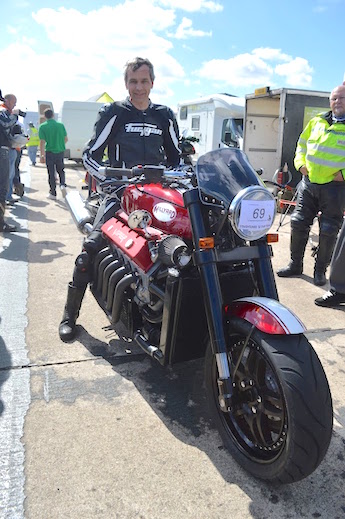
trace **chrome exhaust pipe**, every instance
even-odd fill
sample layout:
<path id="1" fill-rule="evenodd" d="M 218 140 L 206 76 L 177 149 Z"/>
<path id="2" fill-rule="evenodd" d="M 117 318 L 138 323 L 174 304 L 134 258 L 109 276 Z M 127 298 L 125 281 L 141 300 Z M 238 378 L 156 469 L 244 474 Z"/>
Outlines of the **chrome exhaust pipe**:
<path id="1" fill-rule="evenodd" d="M 88 234 L 92 231 L 93 227 L 92 222 L 93 222 L 93 218 L 91 214 L 85 206 L 85 201 L 77 190 L 74 190 L 67 193 L 65 199 L 68 208 L 79 231 L 84 234 Z"/>

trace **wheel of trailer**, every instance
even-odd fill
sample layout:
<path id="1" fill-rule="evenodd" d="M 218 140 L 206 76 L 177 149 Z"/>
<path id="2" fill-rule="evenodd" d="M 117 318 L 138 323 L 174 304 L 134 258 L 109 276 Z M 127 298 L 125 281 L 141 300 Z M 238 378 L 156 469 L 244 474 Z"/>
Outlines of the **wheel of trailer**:
<path id="1" fill-rule="evenodd" d="M 223 412 L 219 405 L 217 378 L 218 374 L 215 358 L 209 344 L 206 352 L 205 363 L 205 382 L 212 417 L 219 431 L 225 446 L 237 462 L 246 470 L 256 477 L 278 483 L 289 483 L 303 479 L 316 469 L 326 454 L 331 439 L 333 416 L 331 396 L 328 383 L 322 366 L 314 350 L 304 335 L 268 335 L 259 331 L 242 319 L 237 319 L 231 326 L 228 336 L 228 358 L 232 360 L 232 372 L 237 364 L 233 382 L 233 393 L 232 406 L 230 412 Z M 245 338 L 252 332 L 247 343 Z"/>

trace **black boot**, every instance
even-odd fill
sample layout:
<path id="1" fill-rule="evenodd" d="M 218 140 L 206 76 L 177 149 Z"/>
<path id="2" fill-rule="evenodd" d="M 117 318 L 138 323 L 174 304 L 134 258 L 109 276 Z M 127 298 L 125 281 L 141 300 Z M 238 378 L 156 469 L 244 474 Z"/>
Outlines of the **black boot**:
<path id="1" fill-rule="evenodd" d="M 79 315 L 79 312 L 84 295 L 86 287 L 82 289 L 75 287 L 71 281 L 68 286 L 68 291 L 67 300 L 64 311 L 63 315 L 62 320 L 59 326 L 59 336 L 62 341 L 67 342 L 71 341 L 75 337 L 76 331 L 76 321 Z"/>
<path id="2" fill-rule="evenodd" d="M 303 259 L 306 246 L 308 239 L 309 234 L 309 230 L 298 230 L 291 228 L 291 239 L 290 243 L 291 257 L 289 264 L 285 267 L 277 271 L 277 275 L 280 277 L 284 277 L 297 276 L 303 273 Z"/>
<path id="3" fill-rule="evenodd" d="M 325 275 L 327 267 L 329 266 L 337 238 L 337 234 L 327 235 L 323 233 L 320 233 L 319 240 L 319 244 L 317 252 L 314 270 L 314 284 L 317 286 L 321 286 L 326 284 L 327 280 Z"/>
<path id="4" fill-rule="evenodd" d="M 13 186 L 13 190 L 16 195 L 20 197 L 23 197 L 24 193 L 24 184 L 20 182 L 19 183 Z"/>
<path id="5" fill-rule="evenodd" d="M 17 229 L 17 227 L 13 225 L 7 224 L 4 219 L 5 209 L 5 203 L 1 203 L 0 201 L 0 232 L 15 232 Z"/>

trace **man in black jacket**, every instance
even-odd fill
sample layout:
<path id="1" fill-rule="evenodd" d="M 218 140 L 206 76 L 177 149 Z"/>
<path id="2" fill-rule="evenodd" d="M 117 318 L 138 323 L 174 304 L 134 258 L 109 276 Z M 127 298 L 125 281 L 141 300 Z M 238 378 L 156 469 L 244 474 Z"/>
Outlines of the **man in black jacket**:
<path id="1" fill-rule="evenodd" d="M 153 66 L 149 60 L 141 58 L 136 58 L 126 64 L 124 78 L 129 95 L 126 100 L 109 104 L 101 108 L 95 126 L 93 135 L 88 143 L 83 155 L 84 165 L 89 172 L 97 172 L 103 166 L 102 161 L 106 149 L 111 167 L 123 167 L 130 168 L 136 165 L 155 165 L 164 164 L 168 166 L 177 166 L 179 162 L 179 154 L 178 141 L 179 135 L 177 122 L 171 109 L 163 105 L 152 104 L 149 97 L 155 79 Z M 101 225 L 113 215 L 114 209 L 114 202 L 110 197 L 108 202 L 104 201 L 94 222 L 98 222 L 95 230 L 85 239 L 82 252 L 76 260 L 73 276 L 73 281 L 69 283 L 67 299 L 62 320 L 59 327 L 59 336 L 66 343 L 74 338 L 76 330 L 76 322 L 87 285 L 92 280 L 92 259 L 104 243 L 100 229 Z"/>
<path id="2" fill-rule="evenodd" d="M 13 152 L 14 155 L 15 151 L 11 146 L 11 137 L 13 129 L 17 123 L 19 110 L 15 108 L 17 100 L 13 94 L 7 94 L 2 98 L 0 91 L 0 100 L 4 102 L 0 106 L 0 232 L 12 232 L 16 230 L 16 226 L 12 225 L 6 223 L 4 217 L 9 186 L 10 166 L 9 154 Z"/>
<path id="3" fill-rule="evenodd" d="M 90 140 L 84 153 L 83 159 L 86 169 L 92 172 L 97 171 L 101 165 L 105 149 L 108 148 L 108 155 L 110 166 L 131 168 L 136 165 L 152 164 L 157 165 L 164 162 L 169 166 L 177 165 L 179 160 L 178 137 L 178 129 L 175 117 L 171 109 L 165 106 L 153 104 L 148 97 L 153 86 L 154 76 L 152 64 L 146 60 L 138 58 L 127 64 L 125 74 L 125 82 L 129 95 L 126 100 L 105 105 L 100 111 L 95 125 L 94 134 Z"/>

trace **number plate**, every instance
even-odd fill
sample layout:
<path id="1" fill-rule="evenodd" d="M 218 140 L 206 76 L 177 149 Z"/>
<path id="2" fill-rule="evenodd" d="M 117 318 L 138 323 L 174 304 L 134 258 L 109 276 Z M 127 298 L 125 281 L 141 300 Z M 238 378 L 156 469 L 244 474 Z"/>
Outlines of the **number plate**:
<path id="1" fill-rule="evenodd" d="M 275 212 L 275 200 L 269 200 L 260 201 L 250 200 L 242 200 L 239 224 L 239 228 L 243 231 L 255 231 L 269 229 L 272 225 Z"/>

